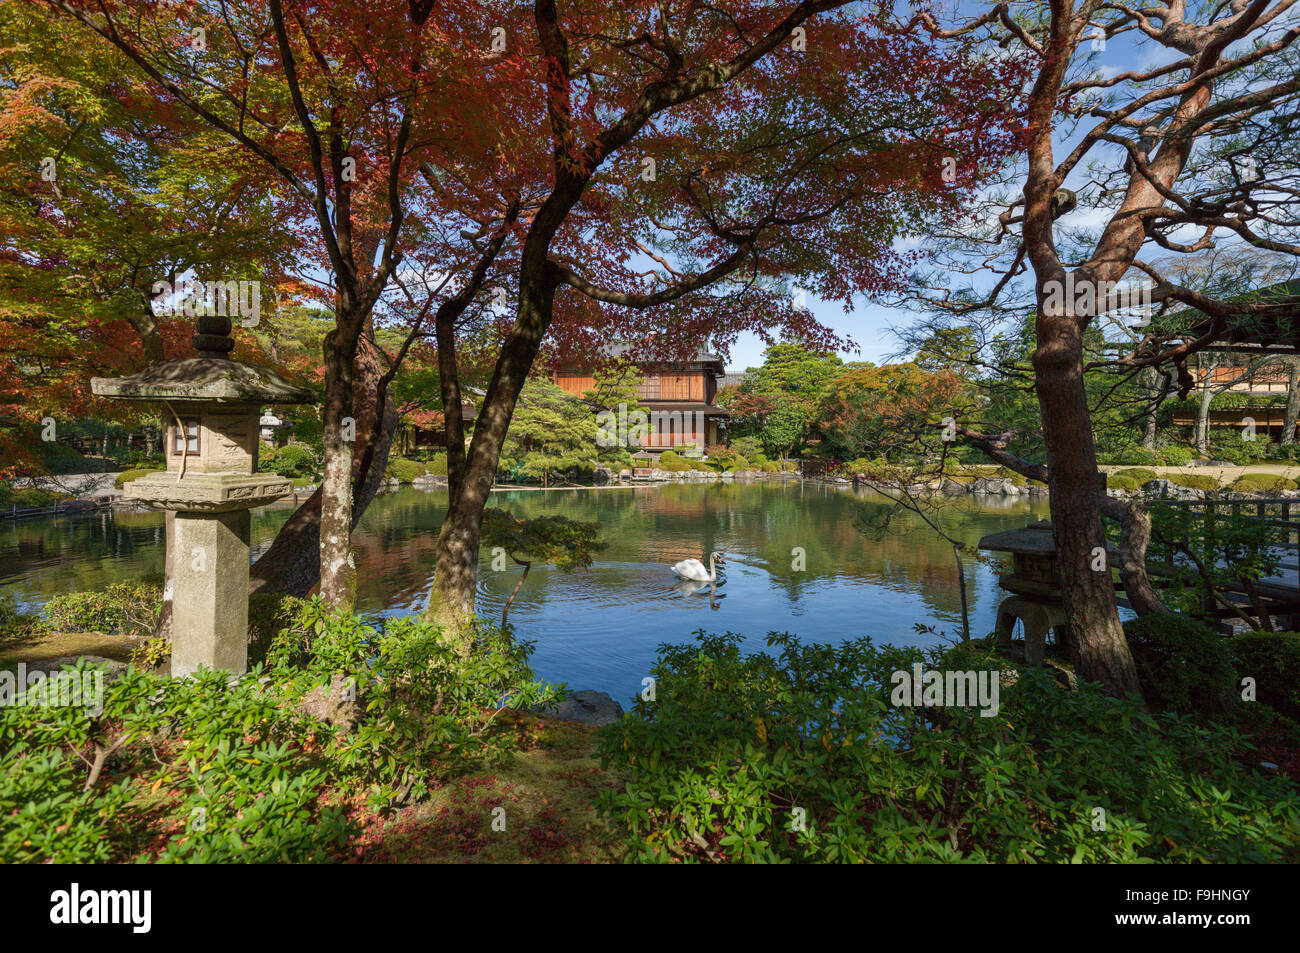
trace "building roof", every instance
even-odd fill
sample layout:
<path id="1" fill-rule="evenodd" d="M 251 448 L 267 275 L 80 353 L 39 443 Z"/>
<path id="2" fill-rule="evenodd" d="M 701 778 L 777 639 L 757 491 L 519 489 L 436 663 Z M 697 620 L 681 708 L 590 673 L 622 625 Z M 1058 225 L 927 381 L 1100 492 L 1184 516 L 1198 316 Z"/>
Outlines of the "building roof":
<path id="1" fill-rule="evenodd" d="M 1300 298 L 1300 280 L 1278 283 L 1229 300 L 1236 302 L 1257 301 L 1262 305 L 1273 305 L 1259 312 L 1228 316 L 1226 331 L 1210 346 L 1209 350 L 1238 351 L 1252 353 L 1300 354 L 1300 301 L 1289 301 L 1285 299 Z M 1167 323 L 1175 327 L 1187 322 L 1189 335 L 1199 336 L 1208 330 L 1211 320 L 1197 309 L 1189 308 L 1159 320 L 1161 325 Z"/>
<path id="2" fill-rule="evenodd" d="M 601 349 L 607 355 L 613 357 L 625 357 L 636 362 L 638 351 L 643 351 L 645 347 L 644 343 L 636 342 L 619 341 L 606 344 Z M 723 363 L 723 358 L 719 355 L 711 352 L 704 348 L 698 348 L 689 360 L 690 363 Z M 666 359 L 655 359 L 652 363 L 682 363 Z"/>

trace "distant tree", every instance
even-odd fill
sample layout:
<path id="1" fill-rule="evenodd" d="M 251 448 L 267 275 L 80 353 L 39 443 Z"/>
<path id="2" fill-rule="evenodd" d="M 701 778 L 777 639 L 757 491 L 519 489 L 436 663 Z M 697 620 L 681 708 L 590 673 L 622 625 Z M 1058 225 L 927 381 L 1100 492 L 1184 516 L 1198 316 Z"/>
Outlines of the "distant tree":
<path id="1" fill-rule="evenodd" d="M 889 459 L 936 452 L 943 435 L 939 426 L 946 417 L 954 422 L 964 417 L 971 399 L 969 386 L 951 370 L 928 371 L 913 363 L 847 369 L 827 384 L 821 408 L 821 429 L 836 455 L 849 458 L 882 456 Z"/>

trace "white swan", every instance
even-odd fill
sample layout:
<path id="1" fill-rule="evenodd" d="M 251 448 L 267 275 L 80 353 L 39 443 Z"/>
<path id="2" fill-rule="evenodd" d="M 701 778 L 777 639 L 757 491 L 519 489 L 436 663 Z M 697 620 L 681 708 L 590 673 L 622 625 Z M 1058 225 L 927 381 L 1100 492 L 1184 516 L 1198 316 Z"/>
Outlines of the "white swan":
<path id="1" fill-rule="evenodd" d="M 716 582 L 716 564 L 725 564 L 725 560 L 722 555 L 713 551 L 709 555 L 709 565 L 707 569 L 699 559 L 688 559 L 681 561 L 670 567 L 674 574 L 681 578 L 704 582 Z"/>

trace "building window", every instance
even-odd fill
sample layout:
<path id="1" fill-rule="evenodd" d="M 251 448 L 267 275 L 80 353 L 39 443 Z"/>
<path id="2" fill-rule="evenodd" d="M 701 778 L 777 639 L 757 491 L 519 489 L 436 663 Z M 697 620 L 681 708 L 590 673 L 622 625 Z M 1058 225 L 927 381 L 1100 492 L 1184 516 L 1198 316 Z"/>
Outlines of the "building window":
<path id="1" fill-rule="evenodd" d="M 199 453 L 199 419 L 187 419 L 182 421 L 184 428 L 184 436 L 180 429 L 174 425 L 171 428 L 173 435 L 173 454 L 178 456 L 183 454 L 188 455 Z"/>

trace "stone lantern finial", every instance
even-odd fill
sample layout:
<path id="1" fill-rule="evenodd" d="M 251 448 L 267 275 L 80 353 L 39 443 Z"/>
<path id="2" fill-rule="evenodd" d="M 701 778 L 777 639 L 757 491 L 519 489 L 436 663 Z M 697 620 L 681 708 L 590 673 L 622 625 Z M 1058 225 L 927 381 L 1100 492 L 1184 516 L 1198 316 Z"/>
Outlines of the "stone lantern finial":
<path id="1" fill-rule="evenodd" d="M 201 358 L 228 358 L 235 345 L 231 337 L 232 323 L 228 317 L 212 315 L 198 316 L 196 324 L 196 334 L 191 339 Z"/>

